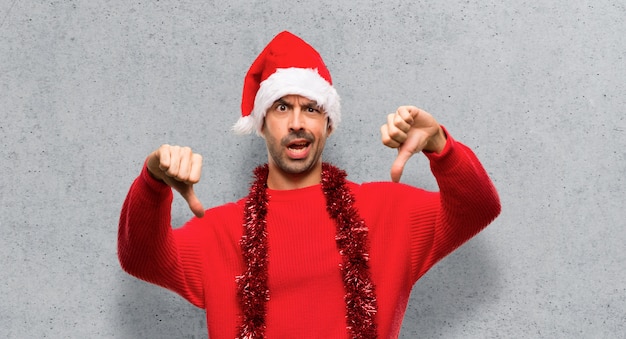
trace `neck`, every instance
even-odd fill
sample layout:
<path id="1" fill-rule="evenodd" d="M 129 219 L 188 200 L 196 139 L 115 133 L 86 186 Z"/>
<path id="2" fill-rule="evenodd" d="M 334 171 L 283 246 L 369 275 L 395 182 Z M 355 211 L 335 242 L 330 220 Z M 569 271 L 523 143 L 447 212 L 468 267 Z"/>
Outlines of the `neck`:
<path id="1" fill-rule="evenodd" d="M 285 171 L 271 162 L 269 164 L 269 170 L 267 182 L 267 188 L 275 190 L 292 190 L 311 186 L 319 184 L 321 181 L 322 163 L 321 160 L 310 169 L 297 173 L 290 173 Z"/>

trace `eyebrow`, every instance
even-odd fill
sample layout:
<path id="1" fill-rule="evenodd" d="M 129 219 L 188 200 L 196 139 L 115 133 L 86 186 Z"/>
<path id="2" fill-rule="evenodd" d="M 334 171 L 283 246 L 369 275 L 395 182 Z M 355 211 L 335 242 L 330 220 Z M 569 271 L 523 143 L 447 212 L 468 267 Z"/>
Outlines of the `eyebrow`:
<path id="1" fill-rule="evenodd" d="M 273 106 L 280 105 L 284 105 L 290 107 L 292 106 L 284 100 L 285 99 L 280 98 L 278 99 L 274 102 Z"/>
<path id="2" fill-rule="evenodd" d="M 319 109 L 322 107 L 317 104 L 317 101 L 313 100 L 310 100 L 310 101 L 303 105 L 302 106 L 302 107 Z M 292 109 L 293 105 L 287 102 L 282 98 L 280 98 L 276 100 L 273 105 L 274 106 L 278 104 L 280 105 L 284 105 Z"/>

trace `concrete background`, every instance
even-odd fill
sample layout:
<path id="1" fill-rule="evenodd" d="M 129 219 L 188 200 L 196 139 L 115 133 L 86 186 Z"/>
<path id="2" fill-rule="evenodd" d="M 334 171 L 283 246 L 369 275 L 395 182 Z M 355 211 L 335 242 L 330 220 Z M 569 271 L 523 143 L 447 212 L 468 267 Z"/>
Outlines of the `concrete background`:
<path id="1" fill-rule="evenodd" d="M 626 166 L 626 86 L 626 8 L 623 1 L 588 1 L 552 0 L 531 2 L 469 1 L 252 1 L 0 1 L 0 258 L 0 338 L 206 338 L 204 313 L 173 294 L 123 274 L 116 259 L 116 233 L 120 206 L 146 155 L 162 143 L 188 144 L 204 155 L 206 171 L 196 191 L 207 208 L 245 195 L 252 168 L 266 158 L 260 138 L 233 136 L 228 130 L 238 117 L 243 76 L 259 51 L 277 33 L 285 28 L 301 36 L 322 52 L 343 100 L 343 123 L 329 141 L 325 159 L 347 169 L 353 181 L 385 180 L 395 153 L 380 145 L 378 128 L 397 105 L 415 104 L 433 113 L 457 139 L 475 149 L 500 191 L 504 213 L 486 230 L 433 269 L 415 286 L 403 326 L 401 338 L 624 338 L 626 331 L 626 215 L 624 202 Z M 422 155 L 411 160 L 403 181 L 431 189 L 435 187 Z M 192 215 L 180 199 L 174 200 L 174 225 L 179 225 Z"/>

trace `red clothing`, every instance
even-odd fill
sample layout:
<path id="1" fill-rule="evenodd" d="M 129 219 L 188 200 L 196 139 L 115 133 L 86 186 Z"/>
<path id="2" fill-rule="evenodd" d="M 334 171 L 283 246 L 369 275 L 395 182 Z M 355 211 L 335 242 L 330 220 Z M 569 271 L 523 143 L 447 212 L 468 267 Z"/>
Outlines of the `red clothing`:
<path id="1" fill-rule="evenodd" d="M 412 285 L 437 262 L 488 225 L 501 212 L 497 193 L 486 173 L 470 149 L 449 137 L 442 154 L 427 153 L 441 192 L 429 192 L 403 184 L 387 182 L 357 184 L 350 182 L 349 186 L 355 197 L 355 204 L 369 228 L 371 276 L 375 285 L 378 304 L 377 319 L 379 338 L 394 338 L 398 337 Z M 124 270 L 137 277 L 172 290 L 206 311 L 208 330 L 211 339 L 235 338 L 240 320 L 235 277 L 244 272 L 239 242 L 242 233 L 244 199 L 207 210 L 203 219 L 193 218 L 181 228 L 173 229 L 170 224 L 172 193 L 169 187 L 153 179 L 145 169 L 132 185 L 121 212 L 118 245 L 119 259 Z M 266 332 L 267 338 L 346 338 L 344 291 L 339 264 L 341 260 L 335 241 L 336 228 L 326 211 L 326 202 L 319 184 L 307 188 L 286 191 L 268 190 L 269 198 L 267 221 L 269 260 L 268 266 L 270 298 L 267 304 Z"/>

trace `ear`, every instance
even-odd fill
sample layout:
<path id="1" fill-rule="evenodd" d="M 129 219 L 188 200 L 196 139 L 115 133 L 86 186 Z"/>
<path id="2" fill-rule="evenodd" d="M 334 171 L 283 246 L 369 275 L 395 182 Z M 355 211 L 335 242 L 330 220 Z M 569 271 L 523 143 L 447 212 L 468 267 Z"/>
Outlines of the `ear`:
<path id="1" fill-rule="evenodd" d="M 261 127 L 260 133 L 257 133 L 258 135 L 264 139 L 266 139 L 265 134 L 266 131 L 265 126 L 265 119 L 263 119 L 263 123 Z"/>
<path id="2" fill-rule="evenodd" d="M 327 133 L 329 136 L 333 133 L 334 129 L 329 117 L 327 116 L 326 122 L 327 126 Z"/>

